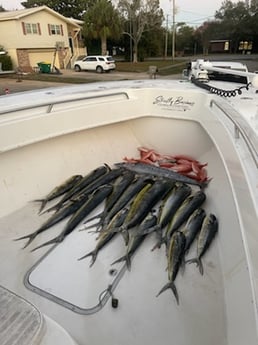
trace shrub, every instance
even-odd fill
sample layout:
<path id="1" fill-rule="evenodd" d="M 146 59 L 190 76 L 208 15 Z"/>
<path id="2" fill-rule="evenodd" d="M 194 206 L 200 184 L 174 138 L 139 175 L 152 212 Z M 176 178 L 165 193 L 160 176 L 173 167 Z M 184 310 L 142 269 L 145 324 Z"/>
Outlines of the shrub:
<path id="1" fill-rule="evenodd" d="M 10 56 L 6 55 L 0 55 L 0 63 L 2 63 L 2 70 L 5 71 L 12 70 L 13 68 L 13 66 L 12 61 Z"/>

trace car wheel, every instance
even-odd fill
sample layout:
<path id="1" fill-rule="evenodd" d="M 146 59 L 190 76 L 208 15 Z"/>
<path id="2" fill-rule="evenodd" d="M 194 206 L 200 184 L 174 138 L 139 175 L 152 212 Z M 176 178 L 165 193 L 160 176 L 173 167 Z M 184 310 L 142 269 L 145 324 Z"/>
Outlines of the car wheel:
<path id="1" fill-rule="evenodd" d="M 101 66 L 97 66 L 96 69 L 97 74 L 98 73 L 102 73 L 103 72 L 103 68 Z"/>
<path id="2" fill-rule="evenodd" d="M 81 71 L 81 67 L 79 65 L 75 65 L 74 68 L 76 72 L 80 72 Z"/>

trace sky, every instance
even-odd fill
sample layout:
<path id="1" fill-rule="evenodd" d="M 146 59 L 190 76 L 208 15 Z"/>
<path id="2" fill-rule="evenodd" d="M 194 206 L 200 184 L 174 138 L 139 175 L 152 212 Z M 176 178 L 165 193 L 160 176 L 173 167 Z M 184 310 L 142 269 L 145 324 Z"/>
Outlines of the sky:
<path id="1" fill-rule="evenodd" d="M 196 27 L 200 25 L 207 20 L 211 20 L 214 16 L 215 12 L 221 7 L 223 0 L 175 0 L 176 10 L 175 22 L 184 22 L 188 25 Z M 168 26 L 171 27 L 172 23 L 172 8 L 173 0 L 160 0 L 160 7 L 163 9 L 165 18 L 167 18 Z M 23 9 L 21 4 L 22 0 L 0 0 L 0 4 L 7 10 Z M 233 0 L 234 3 L 238 0 Z"/>

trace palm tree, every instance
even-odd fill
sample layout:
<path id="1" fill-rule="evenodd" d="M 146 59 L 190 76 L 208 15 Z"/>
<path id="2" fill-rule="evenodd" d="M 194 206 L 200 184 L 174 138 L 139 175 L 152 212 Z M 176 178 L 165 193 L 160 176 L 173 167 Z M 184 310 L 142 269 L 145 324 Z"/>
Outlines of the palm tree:
<path id="1" fill-rule="evenodd" d="M 84 36 L 87 38 L 101 38 L 101 54 L 106 56 L 107 50 L 107 38 L 117 38 L 121 35 L 122 29 L 120 17 L 118 11 L 114 7 L 111 1 L 107 0 L 97 0 L 94 5 L 89 8 L 84 17 L 85 24 L 83 30 Z"/>

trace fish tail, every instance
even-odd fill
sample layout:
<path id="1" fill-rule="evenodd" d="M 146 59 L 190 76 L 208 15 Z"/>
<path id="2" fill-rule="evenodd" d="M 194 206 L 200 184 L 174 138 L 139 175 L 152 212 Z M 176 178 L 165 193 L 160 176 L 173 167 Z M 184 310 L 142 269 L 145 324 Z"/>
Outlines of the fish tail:
<path id="1" fill-rule="evenodd" d="M 41 203 L 38 213 L 39 214 L 41 213 L 47 203 L 48 200 L 44 199 L 35 199 L 30 202 L 34 202 Z"/>
<path id="2" fill-rule="evenodd" d="M 32 233 L 28 235 L 27 235 L 14 239 L 14 241 L 20 241 L 18 240 L 28 239 L 28 240 L 23 247 L 24 250 L 33 240 L 34 240 L 37 235 L 37 233 Z"/>
<path id="3" fill-rule="evenodd" d="M 187 260 L 186 263 L 191 263 L 189 264 L 193 263 L 197 264 L 196 265 L 199 269 L 201 275 L 203 275 L 204 271 L 203 270 L 203 266 L 202 262 L 200 258 L 192 258 L 194 259 Z"/>
<path id="4" fill-rule="evenodd" d="M 57 204 L 47 209 L 43 212 L 42 211 L 41 215 L 52 211 L 57 211 L 55 212 L 59 211 L 62 206 L 62 204 Z"/>
<path id="5" fill-rule="evenodd" d="M 127 254 L 125 257 L 127 269 L 130 271 L 131 271 L 131 260 L 129 255 Z"/>
<path id="6" fill-rule="evenodd" d="M 96 215 L 90 218 L 89 218 L 82 223 L 85 224 L 86 224 L 91 221 L 98 218 L 102 218 L 102 217 L 104 213 L 105 212 L 101 212 Z"/>
<path id="7" fill-rule="evenodd" d="M 43 245 L 38 246 L 31 250 L 31 252 L 32 252 L 38 249 L 51 244 L 60 243 L 63 241 L 64 237 L 65 236 L 60 236 L 60 235 L 58 236 L 53 239 L 42 244 Z"/>
<path id="8" fill-rule="evenodd" d="M 42 214 L 41 213 L 45 207 L 47 203 L 47 200 L 42 200 L 42 202 L 38 212 L 38 214 Z"/>
<path id="9" fill-rule="evenodd" d="M 171 282 L 169 282 L 163 286 L 163 287 L 156 296 L 157 297 L 162 293 L 168 289 L 170 288 L 172 291 L 176 299 L 177 304 L 179 304 L 179 298 L 178 294 L 177 289 L 173 281 Z"/>
<path id="10" fill-rule="evenodd" d="M 97 256 L 97 251 L 93 250 L 95 251 L 90 252 L 83 256 L 79 258 L 78 257 L 78 261 L 83 260 L 83 259 L 88 257 L 91 256 L 92 258 L 90 265 L 90 267 L 92 267 L 96 260 Z"/>
<path id="11" fill-rule="evenodd" d="M 45 200 L 43 199 L 35 199 L 31 201 L 29 202 L 43 202 Z"/>
<path id="12" fill-rule="evenodd" d="M 92 228 L 97 227 L 97 229 L 101 226 L 100 222 L 87 226 L 83 226 L 83 227 L 78 230 L 81 231 L 87 230 Z M 82 224 L 87 224 L 85 222 Z"/>
<path id="13" fill-rule="evenodd" d="M 113 265 L 115 264 L 126 260 L 126 255 L 123 256 L 119 258 L 110 264 Z"/>

